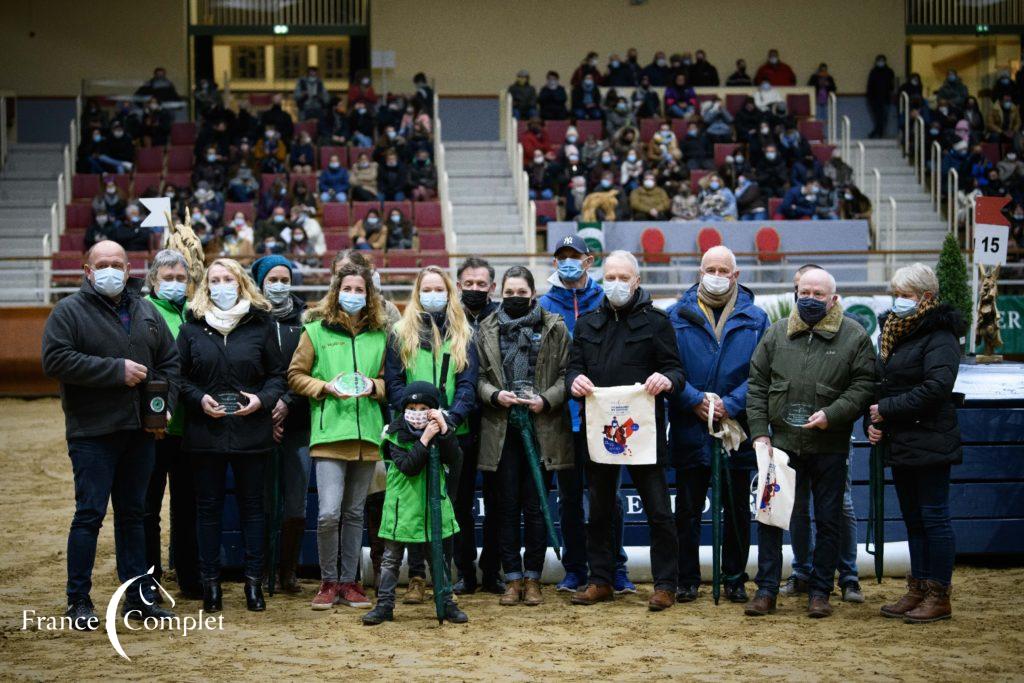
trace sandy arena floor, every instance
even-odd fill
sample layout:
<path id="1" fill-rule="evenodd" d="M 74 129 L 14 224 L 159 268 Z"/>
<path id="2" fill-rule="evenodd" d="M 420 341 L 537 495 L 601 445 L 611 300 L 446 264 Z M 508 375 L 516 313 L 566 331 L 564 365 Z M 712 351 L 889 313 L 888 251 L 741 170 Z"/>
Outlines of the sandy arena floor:
<path id="1" fill-rule="evenodd" d="M 0 409 L 0 669 L 3 679 L 62 680 L 130 679 L 187 680 L 267 679 L 343 677 L 350 681 L 466 679 L 565 680 L 641 679 L 842 681 L 851 680 L 1024 680 L 1024 641 L 1017 607 L 1024 570 L 957 569 L 953 621 L 927 626 L 911 626 L 881 618 L 877 608 L 902 592 L 898 580 L 866 584 L 867 605 L 849 606 L 837 600 L 835 617 L 817 622 L 804 617 L 802 600 L 786 600 L 775 618 L 748 620 L 736 604 L 713 605 L 706 587 L 699 602 L 653 615 L 644 607 L 651 586 L 642 586 L 640 594 L 593 608 L 571 607 L 565 595 L 545 587 L 546 604 L 537 608 L 500 608 L 496 596 L 475 594 L 460 601 L 471 620 L 467 626 L 437 625 L 431 605 L 398 608 L 395 622 L 371 629 L 358 624 L 358 611 L 340 606 L 332 612 L 312 612 L 307 605 L 316 586 L 310 580 L 302 597 L 273 597 L 265 614 L 246 613 L 239 583 L 226 584 L 223 630 L 181 634 L 120 631 L 120 640 L 132 662 L 119 658 L 104 633 L 23 631 L 23 610 L 36 610 L 39 615 L 59 615 L 64 607 L 66 533 L 73 509 L 72 479 L 63 436 L 63 421 L 58 402 L 1 400 Z M 113 553 L 112 519 L 109 514 L 100 538 L 93 596 L 99 614 L 117 585 Z M 201 603 L 178 600 L 177 613 L 196 615 Z"/>

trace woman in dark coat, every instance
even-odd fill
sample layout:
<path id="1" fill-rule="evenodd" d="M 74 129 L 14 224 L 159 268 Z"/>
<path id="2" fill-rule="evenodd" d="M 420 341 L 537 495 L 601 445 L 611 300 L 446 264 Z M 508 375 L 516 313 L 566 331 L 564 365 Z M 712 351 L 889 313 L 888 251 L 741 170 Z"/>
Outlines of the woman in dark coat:
<path id="1" fill-rule="evenodd" d="M 274 323 L 269 314 L 271 306 L 236 261 L 220 258 L 211 264 L 190 303 L 189 319 L 181 328 L 177 341 L 181 364 L 181 391 L 187 414 L 182 449 L 192 457 L 196 488 L 200 569 L 205 612 L 217 612 L 223 608 L 219 581 L 222 520 L 225 495 L 227 465 L 231 466 L 243 537 L 246 603 L 251 612 L 266 609 L 261 587 L 264 559 L 264 472 L 268 455 L 274 446 L 272 411 L 286 390 L 285 369 Z"/>
<path id="2" fill-rule="evenodd" d="M 892 311 L 882 319 L 879 353 L 876 360 L 879 380 L 879 401 L 870 407 L 869 441 L 884 446 L 907 531 L 911 562 L 907 593 L 894 604 L 881 607 L 882 616 L 903 619 L 909 623 L 925 623 L 951 617 L 950 592 L 955 550 L 949 507 L 950 467 L 962 461 L 961 442 L 953 391 L 961 356 L 960 340 L 966 324 L 955 307 L 937 301 L 938 281 L 930 267 L 917 263 L 897 270 L 890 283 L 895 299 Z"/>

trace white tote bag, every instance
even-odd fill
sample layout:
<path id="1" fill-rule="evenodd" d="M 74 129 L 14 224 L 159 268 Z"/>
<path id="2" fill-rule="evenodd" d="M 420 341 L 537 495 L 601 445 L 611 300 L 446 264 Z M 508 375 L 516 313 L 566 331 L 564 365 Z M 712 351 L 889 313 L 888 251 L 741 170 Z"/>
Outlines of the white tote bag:
<path id="1" fill-rule="evenodd" d="M 796 472 L 788 464 L 788 455 L 780 449 L 772 448 L 761 442 L 754 443 L 758 467 L 758 485 L 756 519 L 760 523 L 788 530 L 795 497 Z"/>
<path id="2" fill-rule="evenodd" d="M 616 465 L 652 465 L 657 463 L 657 427 L 655 413 L 655 398 L 644 390 L 641 384 L 637 383 L 629 386 L 598 387 L 585 399 L 586 431 L 590 459 L 596 463 Z"/>

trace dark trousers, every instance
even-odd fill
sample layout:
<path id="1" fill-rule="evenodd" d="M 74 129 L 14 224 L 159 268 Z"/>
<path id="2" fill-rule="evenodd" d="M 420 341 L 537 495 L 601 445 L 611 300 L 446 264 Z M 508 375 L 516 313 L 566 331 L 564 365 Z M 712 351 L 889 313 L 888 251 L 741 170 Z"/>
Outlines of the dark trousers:
<path id="1" fill-rule="evenodd" d="M 501 563 L 507 581 L 526 578 L 541 579 L 547 547 L 547 531 L 541 507 L 541 501 L 520 433 L 510 427 L 506 432 L 505 441 L 496 474 L 498 485 L 498 511 L 501 522 L 500 531 L 500 546 Z M 542 470 L 545 493 L 550 485 L 550 474 Z M 523 534 L 519 531 L 522 518 Z M 520 549 L 525 549 L 521 557 Z"/>
<path id="2" fill-rule="evenodd" d="M 91 576 L 95 561 L 97 539 L 109 502 L 113 505 L 115 552 L 118 577 L 121 583 L 146 573 L 144 517 L 146 492 L 154 461 L 153 438 L 142 430 L 116 432 L 96 437 L 68 439 L 68 449 L 73 471 L 75 492 L 75 512 L 70 528 L 67 545 L 67 599 L 88 598 L 92 587 Z"/>
<path id="3" fill-rule="evenodd" d="M 870 135 L 876 137 L 884 137 L 887 123 L 889 108 L 888 100 L 869 100 L 868 103 L 869 112 L 872 120 L 873 128 Z"/>
<path id="4" fill-rule="evenodd" d="M 470 434 L 459 439 L 463 450 L 463 461 L 456 494 L 453 503 L 455 517 L 460 529 L 454 540 L 454 561 L 459 575 L 471 587 L 475 586 L 477 579 L 475 565 L 477 558 L 475 523 L 476 486 L 479 449 L 479 429 L 478 424 L 470 427 Z M 485 582 L 494 580 L 499 574 L 499 513 L 494 473 L 482 472 L 483 509 L 484 513 L 482 527 L 482 547 L 479 559 L 479 566 Z"/>
<path id="5" fill-rule="evenodd" d="M 816 530 L 811 573 L 809 578 L 810 594 L 828 596 L 833 589 L 842 535 L 842 508 L 847 472 L 847 452 L 798 456 L 790 454 L 790 464 L 796 472 L 796 489 L 801 489 L 803 479 L 809 479 L 813 503 Z M 758 528 L 758 571 L 755 581 L 760 591 L 777 596 L 781 579 L 783 529 L 759 523 Z"/>
<path id="6" fill-rule="evenodd" d="M 677 587 L 678 565 L 678 543 L 664 468 L 659 465 L 629 466 L 629 474 L 641 498 L 650 529 L 650 559 L 655 588 L 674 592 Z M 588 462 L 587 469 L 590 497 L 590 516 L 587 536 L 592 584 L 613 585 L 619 536 L 615 518 L 616 501 L 620 479 L 620 466 L 607 465 Z"/>
<path id="7" fill-rule="evenodd" d="M 912 576 L 920 580 L 932 580 L 948 586 L 951 582 L 955 557 L 955 541 L 950 519 L 949 498 L 950 464 L 916 467 L 892 467 L 893 478 L 902 514 L 907 530 Z"/>
<path id="8" fill-rule="evenodd" d="M 463 458 L 446 470 L 445 484 L 449 497 L 452 501 L 453 509 L 457 509 L 460 504 L 459 489 L 462 478 L 463 464 L 465 457 L 465 447 L 472 435 L 463 435 L 458 437 Z M 407 558 L 410 577 L 417 576 L 425 578 L 426 574 L 427 561 L 426 555 L 428 551 L 426 544 L 409 544 Z M 474 542 L 474 555 L 475 553 L 475 540 Z"/>
<path id="9" fill-rule="evenodd" d="M 226 474 L 229 464 L 232 470 L 235 486 L 234 492 L 240 518 L 244 552 L 244 572 L 247 579 L 258 581 L 262 578 L 264 559 L 264 476 L 268 454 L 229 454 L 225 455 L 192 454 L 197 504 L 197 528 L 201 579 L 205 582 L 219 580 L 221 565 L 222 523 L 226 488 Z"/>
<path id="10" fill-rule="evenodd" d="M 365 516 L 370 549 L 370 557 L 372 566 L 374 570 L 374 578 L 375 584 L 379 584 L 381 572 L 381 563 L 385 548 L 385 540 L 379 537 L 380 524 L 382 520 L 385 491 L 380 491 L 368 495 L 365 504 Z"/>
<path id="11" fill-rule="evenodd" d="M 701 582 L 699 552 L 701 537 L 701 521 L 711 478 L 711 469 L 708 465 L 684 469 L 676 468 L 676 501 L 675 520 L 679 543 L 679 587 L 697 587 Z M 726 585 L 742 584 L 749 578 L 745 570 L 749 554 L 750 542 L 750 497 L 749 493 L 750 471 L 745 469 L 731 469 L 727 472 L 731 480 L 728 487 L 725 482 L 726 472 L 722 472 L 723 533 L 722 565 Z"/>
<path id="12" fill-rule="evenodd" d="M 181 436 L 167 436 L 155 442 L 155 464 L 150 479 L 145 503 L 146 567 L 154 567 L 154 577 L 158 582 L 163 574 L 160 518 L 165 488 L 169 483 L 170 495 L 170 560 L 175 569 L 178 586 L 183 590 L 196 591 L 200 589 L 194 480 L 190 465 L 190 459 L 181 452 Z"/>

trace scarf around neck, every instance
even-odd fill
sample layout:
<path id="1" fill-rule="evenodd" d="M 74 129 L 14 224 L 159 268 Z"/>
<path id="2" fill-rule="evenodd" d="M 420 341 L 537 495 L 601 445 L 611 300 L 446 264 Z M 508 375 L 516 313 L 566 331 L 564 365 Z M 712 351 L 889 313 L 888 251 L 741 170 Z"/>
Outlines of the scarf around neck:
<path id="1" fill-rule="evenodd" d="M 936 305 L 936 299 L 932 298 L 919 303 L 917 310 L 911 315 L 901 319 L 892 313 L 887 317 L 880 337 L 880 356 L 884 362 L 888 359 L 899 340 L 917 327 L 918 322 Z"/>
<path id="2" fill-rule="evenodd" d="M 534 381 L 536 359 L 540 336 L 539 331 L 542 321 L 542 308 L 535 302 L 530 310 L 523 317 L 511 319 L 504 307 L 499 308 L 496 314 L 499 331 L 499 347 L 502 357 L 503 373 L 507 386 L 512 387 L 516 381 Z"/>
<path id="3" fill-rule="evenodd" d="M 722 309 L 716 324 L 712 310 L 705 311 L 716 337 L 720 342 L 723 329 L 728 318 L 733 312 L 738 295 L 739 286 L 735 282 L 730 290 L 720 295 L 713 294 L 706 291 L 702 283 L 698 287 L 698 301 L 709 309 Z"/>
<path id="4" fill-rule="evenodd" d="M 277 321 L 289 315 L 294 310 L 294 300 L 290 294 L 284 301 L 279 304 L 276 304 L 272 301 L 270 301 L 272 307 L 271 310 L 271 314 Z"/>
<path id="5" fill-rule="evenodd" d="M 232 332 L 244 316 L 249 312 L 251 303 L 248 299 L 241 299 L 231 308 L 226 310 L 222 310 L 213 305 L 205 314 L 204 319 L 206 323 L 223 335 L 226 336 Z"/>

